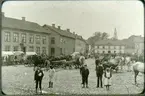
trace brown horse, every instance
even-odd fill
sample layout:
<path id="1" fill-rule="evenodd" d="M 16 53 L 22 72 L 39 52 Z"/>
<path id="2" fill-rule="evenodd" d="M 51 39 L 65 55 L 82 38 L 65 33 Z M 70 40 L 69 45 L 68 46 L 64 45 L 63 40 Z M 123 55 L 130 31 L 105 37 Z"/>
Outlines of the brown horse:
<path id="1" fill-rule="evenodd" d="M 134 77 L 136 86 L 137 84 L 137 79 L 136 81 L 137 77 L 137 76 L 139 72 L 145 74 L 144 67 L 144 63 L 140 62 L 135 62 L 133 65 L 133 70 L 135 74 Z"/>

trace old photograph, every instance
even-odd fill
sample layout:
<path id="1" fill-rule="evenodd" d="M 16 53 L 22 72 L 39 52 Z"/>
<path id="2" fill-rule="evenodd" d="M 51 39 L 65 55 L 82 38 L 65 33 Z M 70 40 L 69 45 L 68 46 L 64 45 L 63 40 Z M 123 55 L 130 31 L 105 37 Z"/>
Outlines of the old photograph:
<path id="1" fill-rule="evenodd" d="M 114 0 L 103 1 L 99 0 L 87 1 L 76 0 L 76 1 L 67 0 L 65 1 L 7 1 L 2 4 L 1 21 L 2 19 L 1 40 L 1 48 L 2 62 L 1 66 L 2 74 L 2 92 L 7 95 L 35 95 L 54 94 L 58 95 L 81 94 L 96 95 L 100 94 L 105 95 L 118 94 L 122 95 L 125 94 L 129 95 L 134 94 L 140 94 L 144 92 L 144 7 L 142 2 L 137 0 L 120 1 Z"/>

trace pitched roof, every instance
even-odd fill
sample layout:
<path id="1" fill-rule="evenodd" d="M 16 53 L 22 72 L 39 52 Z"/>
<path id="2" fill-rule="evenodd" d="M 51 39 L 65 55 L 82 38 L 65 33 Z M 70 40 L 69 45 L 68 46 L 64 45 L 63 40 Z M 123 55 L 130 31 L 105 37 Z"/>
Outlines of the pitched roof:
<path id="1" fill-rule="evenodd" d="M 70 32 L 66 31 L 67 30 L 62 30 L 51 26 L 49 25 L 45 25 L 47 24 L 43 25 L 44 26 L 45 26 L 50 29 L 54 31 L 63 36 L 68 37 L 75 39 L 75 35 Z"/>
<path id="2" fill-rule="evenodd" d="M 75 34 L 77 40 L 78 39 L 84 41 L 86 44 L 87 42 L 86 41 L 82 36 Z"/>
<path id="3" fill-rule="evenodd" d="M 42 32 L 47 33 L 51 33 L 49 32 L 43 28 L 43 27 L 38 24 L 33 22 L 25 21 L 17 19 L 5 17 L 3 17 L 2 20 L 2 27 L 4 27 L 18 29 L 31 31 Z"/>
<path id="4" fill-rule="evenodd" d="M 106 40 L 101 40 L 95 43 L 95 45 L 110 45 L 114 46 L 125 45 L 121 40 L 112 40 L 108 39 Z"/>

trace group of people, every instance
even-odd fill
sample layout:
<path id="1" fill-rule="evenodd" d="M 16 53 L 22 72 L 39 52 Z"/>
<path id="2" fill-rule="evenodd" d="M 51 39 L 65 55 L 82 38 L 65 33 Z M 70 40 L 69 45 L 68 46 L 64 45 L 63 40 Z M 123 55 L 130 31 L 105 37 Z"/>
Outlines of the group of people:
<path id="1" fill-rule="evenodd" d="M 105 73 L 104 70 L 103 66 L 99 59 L 96 59 L 95 64 L 96 62 L 96 70 L 97 82 L 97 86 L 95 87 L 99 88 L 99 87 L 103 88 L 103 80 L 102 82 L 103 75 L 103 73 L 105 78 L 104 81 L 104 85 L 105 85 L 107 90 L 109 90 L 109 86 L 111 86 L 111 81 L 112 73 L 111 68 L 106 68 Z M 81 85 L 82 83 L 82 88 L 89 88 L 88 84 L 89 70 L 86 63 L 84 62 L 83 62 L 81 67 L 80 68 L 80 73 L 82 78 L 82 82 Z"/>

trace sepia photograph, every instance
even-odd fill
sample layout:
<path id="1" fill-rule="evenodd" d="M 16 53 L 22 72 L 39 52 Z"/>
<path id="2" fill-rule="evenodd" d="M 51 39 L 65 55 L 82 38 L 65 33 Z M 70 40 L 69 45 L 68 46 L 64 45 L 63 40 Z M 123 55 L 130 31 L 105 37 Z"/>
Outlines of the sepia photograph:
<path id="1" fill-rule="evenodd" d="M 144 53 L 144 3 L 138 0 L 124 0 L 120 1 L 114 0 L 91 0 L 93 1 L 85 0 L 74 0 L 76 1 L 68 0 L 62 1 L 7 1 L 3 2 L 1 9 L 1 54 L 2 60 L 1 69 L 2 93 L 6 95 L 52 95 L 68 95 L 72 94 L 79 95 L 123 95 L 140 94 L 144 93 Z"/>

